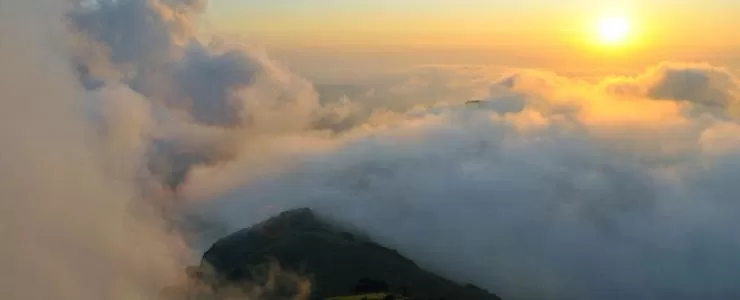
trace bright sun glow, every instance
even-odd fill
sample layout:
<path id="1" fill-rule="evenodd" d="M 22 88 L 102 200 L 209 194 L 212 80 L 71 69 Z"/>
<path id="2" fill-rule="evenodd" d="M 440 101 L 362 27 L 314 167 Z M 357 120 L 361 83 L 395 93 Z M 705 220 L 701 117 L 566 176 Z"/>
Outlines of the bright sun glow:
<path id="1" fill-rule="evenodd" d="M 602 19 L 599 24 L 599 35 L 602 41 L 609 44 L 618 44 L 623 43 L 626 39 L 630 31 L 630 25 L 629 21 L 625 18 L 621 17 L 608 17 Z"/>

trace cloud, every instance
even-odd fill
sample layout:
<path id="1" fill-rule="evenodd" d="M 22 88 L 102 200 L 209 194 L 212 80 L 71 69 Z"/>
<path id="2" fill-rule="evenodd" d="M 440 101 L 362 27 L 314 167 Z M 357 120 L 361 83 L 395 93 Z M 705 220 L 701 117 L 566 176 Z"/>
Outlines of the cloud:
<path id="1" fill-rule="evenodd" d="M 644 74 L 635 78 L 612 79 L 606 82 L 607 90 L 622 95 L 629 95 L 646 97 L 651 99 L 677 101 L 691 103 L 694 113 L 708 112 L 718 115 L 732 113 L 737 117 L 738 105 L 740 105 L 740 80 L 726 69 L 704 64 L 677 64 L 663 63 L 649 70 Z"/>
<path id="2" fill-rule="evenodd" d="M 142 99 L 154 112 L 149 113 L 151 127 L 143 141 L 149 150 L 141 155 L 139 165 L 148 166 L 151 176 L 168 188 L 175 189 L 186 181 L 191 170 L 197 166 L 227 163 L 247 154 L 244 149 L 254 136 L 275 133 L 297 132 L 311 127 L 324 113 L 312 85 L 303 79 L 286 71 L 263 52 L 232 42 L 214 39 L 208 44 L 198 33 L 199 15 L 205 9 L 206 1 L 162 0 L 133 0 L 119 1 L 99 0 L 95 4 L 75 9 L 68 14 L 75 37 L 73 44 L 75 52 L 73 59 L 84 86 L 93 94 L 112 89 L 125 90 L 136 102 Z M 127 116 L 110 116 L 123 120 Z M 122 109 L 118 114 L 126 114 L 128 110 Z"/>
<path id="3" fill-rule="evenodd" d="M 2 73 L 0 112 L 0 154 L 3 227 L 1 291 L 9 299 L 160 299 L 159 291 L 179 273 L 182 235 L 196 252 L 221 234 L 254 224 L 280 209 L 309 206 L 358 227 L 429 268 L 462 281 L 470 281 L 512 299 L 547 298 L 574 299 L 726 299 L 740 296 L 737 284 L 740 245 L 733 230 L 738 227 L 737 177 L 739 160 L 738 78 L 719 66 L 664 63 L 632 77 L 608 77 L 596 83 L 566 77 L 544 70 L 458 66 L 426 66 L 341 86 L 316 85 L 287 70 L 261 50 L 227 40 L 210 39 L 197 27 L 206 1 L 166 0 L 98 0 L 66 11 L 71 33 L 54 21 L 66 8 L 48 1 L 2 2 L 0 52 L 10 57 Z"/>
<path id="4" fill-rule="evenodd" d="M 728 299 L 740 295 L 733 281 L 740 273 L 732 267 L 740 262 L 740 245 L 731 229 L 739 225 L 736 216 L 740 204 L 732 197 L 739 192 L 730 179 L 737 177 L 738 151 L 734 142 L 739 119 L 685 114 L 679 99 L 654 99 L 650 93 L 614 93 L 614 77 L 598 83 L 588 83 L 539 71 L 517 70 L 489 83 L 486 100 L 467 104 L 445 104 L 402 112 L 387 112 L 382 126 L 361 127 L 352 134 L 331 138 L 339 144 L 311 154 L 295 155 L 282 171 L 262 173 L 212 200 L 196 206 L 200 216 L 234 230 L 264 219 L 264 207 L 288 208 L 310 206 L 363 229 L 382 242 L 396 248 L 425 266 L 463 281 L 471 281 L 511 299 L 693 299 L 697 298 Z M 683 86 L 662 83 L 668 78 L 652 85 L 640 86 L 642 92 L 660 89 L 664 95 L 681 95 Z M 654 73 L 654 68 L 639 76 L 618 79 L 637 87 Z"/>
<path id="5" fill-rule="evenodd" d="M 261 52 L 247 50 L 239 45 L 205 45 L 196 39 L 197 14 L 203 11 L 206 1 L 122 1 L 66 2 L 37 0 L 20 2 L 2 0 L 0 53 L 9 59 L 0 75 L 2 141 L 0 164 L 2 168 L 0 215 L 3 241 L 0 280 L 2 299 L 162 299 L 162 288 L 182 282 L 184 264 L 192 253 L 183 242 L 191 242 L 188 227 L 182 224 L 178 204 L 171 190 L 186 182 L 188 173 L 198 166 L 212 166 L 244 157 L 252 138 L 267 134 L 298 131 L 311 124 L 317 98 L 309 82 L 285 71 Z"/>
<path id="6" fill-rule="evenodd" d="M 118 156 L 98 148 L 97 135 L 84 110 L 86 95 L 78 82 L 71 65 L 65 56 L 64 27 L 59 22 L 63 8 L 58 1 L 4 1 L 0 2 L 0 53 L 8 59 L 0 73 L 0 138 L 3 142 L 0 151 L 0 234 L 2 238 L 0 250 L 0 296 L 4 299 L 158 299 L 161 287 L 172 281 L 177 281 L 180 253 L 178 235 L 167 232 L 156 208 L 139 197 L 138 190 L 127 169 L 107 168 Z M 121 145 L 134 145 L 138 142 L 127 132 L 110 130 L 118 120 L 108 119 L 111 126 L 102 128 L 106 136 L 120 137 Z M 98 110 L 100 117 L 107 119 L 111 108 L 124 104 L 112 99 Z"/>
<path id="7" fill-rule="evenodd" d="M 231 52 L 213 56 L 200 46 L 196 44 L 187 49 L 185 58 L 182 66 L 175 75 L 182 93 L 176 97 L 191 98 L 191 110 L 194 118 L 200 122 L 212 125 L 232 126 L 239 123 L 241 109 L 233 98 L 232 92 L 240 87 L 252 84 L 255 74 L 258 70 L 259 66 L 253 63 L 238 52 Z"/>

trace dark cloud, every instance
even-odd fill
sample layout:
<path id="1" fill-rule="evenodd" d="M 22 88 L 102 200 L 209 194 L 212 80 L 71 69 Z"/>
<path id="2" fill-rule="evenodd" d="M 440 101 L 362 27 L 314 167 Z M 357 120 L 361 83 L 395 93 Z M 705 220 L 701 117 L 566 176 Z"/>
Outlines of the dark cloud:
<path id="1" fill-rule="evenodd" d="M 657 100 L 670 100 L 688 103 L 690 108 L 687 112 L 692 115 L 697 116 L 708 113 L 716 117 L 727 117 L 727 113 L 737 117 L 740 106 L 740 81 L 736 76 L 725 69 L 708 65 L 698 64 L 679 64 L 663 63 L 649 70 L 641 76 L 633 78 L 620 78 L 609 80 L 605 84 L 608 91 L 621 95 L 646 97 Z"/>
<path id="2" fill-rule="evenodd" d="M 80 11 L 73 11 L 70 15 L 70 19 L 75 28 L 106 46 L 110 53 L 110 59 L 117 64 L 132 64 L 135 72 L 139 68 L 156 67 L 170 57 L 174 42 L 172 34 L 171 24 L 151 5 L 156 1 L 144 0 L 98 0 L 96 9 L 88 9 Z"/>
<path id="3" fill-rule="evenodd" d="M 237 158 L 248 132 L 271 130 L 280 131 L 301 129 L 310 125 L 319 108 L 310 84 L 285 71 L 265 56 L 237 45 L 205 44 L 196 38 L 198 15 L 205 9 L 206 1 L 185 0 L 98 0 L 95 6 L 87 5 L 68 14 L 73 29 L 78 35 L 75 62 L 81 82 L 88 90 L 98 90 L 108 86 L 125 85 L 153 106 L 161 108 L 156 114 L 152 114 L 153 132 L 147 139 L 151 145 L 149 155 L 142 158 L 153 174 L 167 186 L 175 188 L 184 181 L 193 167 L 227 162 Z M 209 131 L 217 136 L 204 138 L 210 141 L 230 140 L 218 145 L 183 147 L 201 142 Z M 295 111 L 288 121 L 278 119 L 278 111 L 283 109 L 290 105 Z M 180 128 L 176 137 L 161 128 Z M 199 134 L 188 134 L 183 131 L 185 127 Z M 272 111 L 276 118 L 266 117 Z M 234 148 L 223 150 L 224 144 Z M 212 127 L 222 127 L 230 130 L 220 130 Z M 214 152 L 211 148 L 223 149 Z"/>
<path id="4" fill-rule="evenodd" d="M 190 171 L 195 167 L 201 165 L 212 165 L 227 162 L 236 158 L 239 154 L 234 152 L 234 146 L 230 144 L 228 140 L 209 140 L 199 141 L 170 139 L 172 140 L 153 140 L 149 155 L 148 167 L 152 174 L 168 187 L 173 190 L 185 182 Z"/>
<path id="5" fill-rule="evenodd" d="M 243 114 L 241 104 L 235 94 L 237 90 L 251 85 L 255 79 L 256 74 L 260 71 L 260 66 L 241 52 L 233 51 L 215 55 L 210 53 L 200 45 L 195 44 L 188 48 L 184 58 L 175 75 L 180 92 L 177 97 L 190 100 L 191 114 L 197 121 L 208 125 L 235 126 L 245 122 L 241 119 Z"/>
<path id="6" fill-rule="evenodd" d="M 667 99 L 687 101 L 700 105 L 711 106 L 716 106 L 725 109 L 740 100 L 736 99 L 738 89 L 740 89 L 740 82 L 731 74 L 727 72 L 716 68 L 706 67 L 663 67 L 658 75 L 656 82 L 648 88 L 647 95 L 652 98 L 659 99 Z"/>

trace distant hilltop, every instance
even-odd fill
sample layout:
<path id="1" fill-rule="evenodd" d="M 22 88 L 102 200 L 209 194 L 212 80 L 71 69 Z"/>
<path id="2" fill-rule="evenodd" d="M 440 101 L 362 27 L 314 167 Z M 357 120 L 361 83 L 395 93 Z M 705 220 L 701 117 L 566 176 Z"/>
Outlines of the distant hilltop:
<path id="1" fill-rule="evenodd" d="M 222 238 L 205 252 L 200 266 L 190 269 L 189 274 L 198 283 L 188 292 L 197 294 L 195 299 L 225 299 L 239 293 L 250 295 L 259 294 L 259 299 L 383 300 L 404 299 L 500 300 L 496 295 L 472 285 L 462 285 L 422 269 L 412 261 L 393 250 L 332 224 L 309 209 L 303 208 L 284 212 L 264 222 Z"/>

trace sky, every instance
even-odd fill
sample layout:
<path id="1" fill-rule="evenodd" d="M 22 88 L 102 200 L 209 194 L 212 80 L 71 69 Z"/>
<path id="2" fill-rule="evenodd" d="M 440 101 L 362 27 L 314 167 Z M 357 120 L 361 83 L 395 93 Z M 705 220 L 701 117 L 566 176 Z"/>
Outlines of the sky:
<path id="1" fill-rule="evenodd" d="M 323 79 L 322 71 L 332 67 L 348 69 L 396 68 L 429 64 L 486 65 L 547 68 L 564 74 L 602 75 L 635 73 L 662 61 L 688 61 L 720 64 L 733 68 L 740 67 L 740 23 L 735 17 L 740 11 L 740 2 L 731 0 L 661 0 L 639 1 L 532 0 L 512 1 L 484 0 L 409 0 L 405 1 L 375 0 L 331 1 L 323 0 L 281 0 L 267 1 L 222 0 L 209 2 L 207 18 L 210 29 L 221 34 L 241 37 L 270 49 L 271 54 L 296 71 L 315 80 Z M 605 46 L 600 43 L 597 32 L 600 20 L 610 16 L 620 16 L 628 20 L 631 28 L 628 41 L 618 47 Z"/>
<path id="2" fill-rule="evenodd" d="M 382 45 L 395 45 L 433 44 L 439 46 L 487 47 L 506 45 L 532 45 L 572 43 L 587 38 L 582 31 L 590 31 L 600 17 L 613 14 L 623 14 L 634 23 L 637 30 L 649 38 L 648 44 L 683 45 L 696 43 L 699 38 L 702 44 L 719 46 L 738 45 L 737 35 L 733 29 L 740 25 L 733 17 L 740 9 L 740 2 L 729 0 L 630 1 L 540 0 L 506 1 L 492 0 L 416 0 L 400 1 L 378 0 L 328 1 L 307 0 L 287 1 L 222 0 L 212 2 L 210 10 L 214 26 L 222 30 L 236 32 L 248 32 L 273 38 L 286 42 Z"/>

